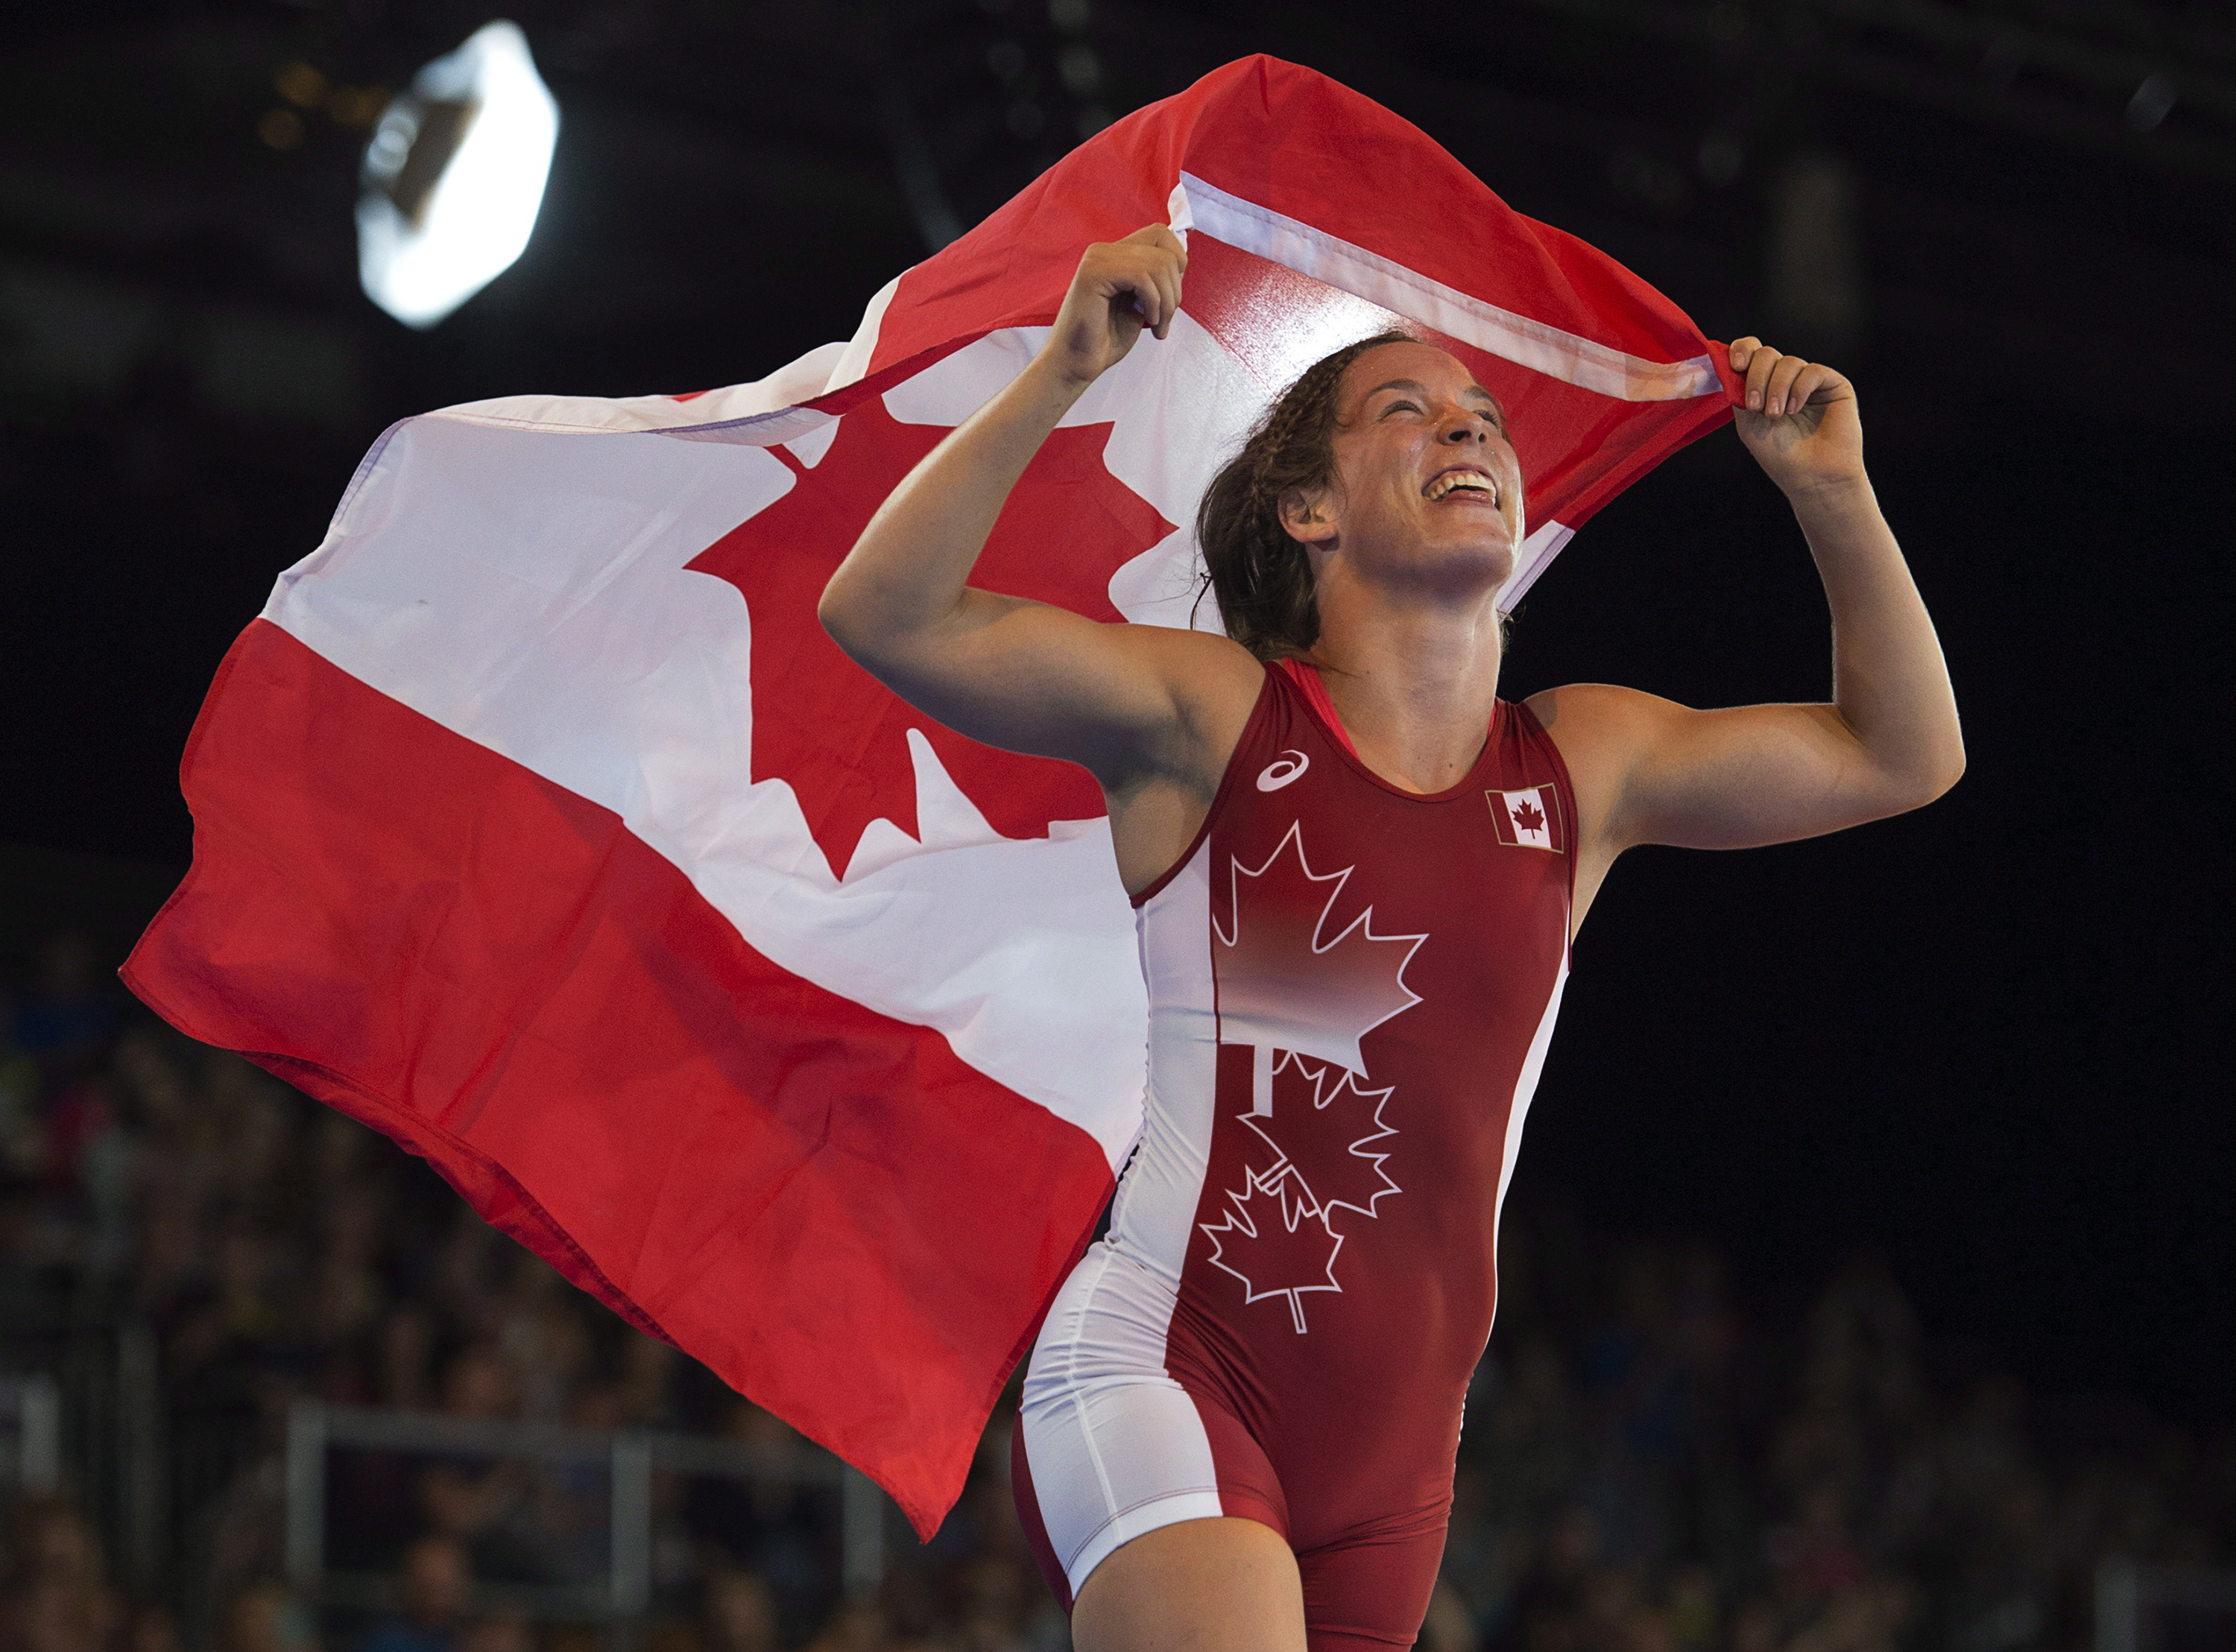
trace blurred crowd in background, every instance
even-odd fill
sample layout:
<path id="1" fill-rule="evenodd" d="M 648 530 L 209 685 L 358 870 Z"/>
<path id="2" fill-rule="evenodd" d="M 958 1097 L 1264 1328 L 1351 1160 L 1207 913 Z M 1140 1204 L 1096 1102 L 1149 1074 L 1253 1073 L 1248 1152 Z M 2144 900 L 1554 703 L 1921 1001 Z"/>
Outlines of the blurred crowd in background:
<path id="1" fill-rule="evenodd" d="M 194 1046 L 129 1006 L 85 941 L 59 936 L 0 1019 L 0 1378 L 30 1368 L 57 1325 L 143 1326 L 159 1362 L 169 1528 L 156 1575 L 127 1581 L 86 1487 L 12 1496 L 0 1534 L 0 1652 L 571 1652 L 614 1643 L 611 1628 L 540 1621 L 505 1603 L 507 1586 L 576 1581 L 606 1564 L 605 1485 L 577 1470 L 482 1459 L 337 1449 L 326 1473 L 326 1563 L 391 1580 L 390 1605 L 343 1612 L 301 1596 L 286 1583 L 284 1440 L 288 1406 L 300 1397 L 475 1419 L 674 1431 L 779 1445 L 791 1431 L 668 1347 L 638 1333 L 474 1216 L 416 1159 L 234 1057 Z M 1742 1312 L 1713 1247 L 1596 1234 L 1544 1201 L 1508 1213 L 1500 1326 L 1471 1392 L 1444 1570 L 1420 1644 L 1450 1652 L 2078 1652 L 2092 1644 L 2093 1580 L 2108 1556 L 2198 1567 L 2236 1564 L 2236 1433 L 2201 1435 L 2155 1422 L 2139 1405 L 2035 1398 L 1981 1356 L 1951 1360 L 1924 1336 L 1896 1279 L 1867 1260 L 1851 1264 L 1793 1313 Z M 915 1545 L 894 1518 L 883 1589 L 868 1599 L 841 1595 L 836 1491 L 740 1481 L 655 1478 L 649 1616 L 626 1636 L 651 1652 L 1018 1652 L 1069 1645 L 1009 1504 L 1007 1406 L 994 1417 L 964 1498 L 930 1545 Z"/>

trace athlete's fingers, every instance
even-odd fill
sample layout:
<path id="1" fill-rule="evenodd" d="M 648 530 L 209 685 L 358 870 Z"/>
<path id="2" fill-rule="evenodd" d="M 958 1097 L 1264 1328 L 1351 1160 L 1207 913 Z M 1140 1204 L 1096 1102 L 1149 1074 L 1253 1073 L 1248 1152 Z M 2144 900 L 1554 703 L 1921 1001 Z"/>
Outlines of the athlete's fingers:
<path id="1" fill-rule="evenodd" d="M 1172 320 L 1179 312 L 1182 305 L 1187 255 L 1185 247 L 1170 229 L 1160 226 L 1158 243 L 1160 279 L 1167 300 L 1165 329 L 1159 336 L 1163 338 L 1168 331 Z"/>
<path id="2" fill-rule="evenodd" d="M 1101 302 L 1107 306 L 1112 344 L 1121 356 L 1136 336 L 1128 330 L 1135 324 L 1166 338 L 1180 306 L 1180 270 L 1185 265 L 1185 249 L 1167 226 L 1148 225 L 1115 242 L 1091 244 L 1084 252 L 1066 304 Z"/>
<path id="3" fill-rule="evenodd" d="M 1793 385 L 1810 364 L 1799 356 L 1781 356 L 1770 374 L 1765 387 L 1764 413 L 1775 418 L 1799 409 L 1799 402 L 1792 393 Z"/>
<path id="4" fill-rule="evenodd" d="M 1758 345 L 1751 353 L 1743 380 L 1746 404 L 1750 410 L 1759 411 L 1764 404 L 1764 390 L 1777 358 L 1777 351 Z"/>
<path id="5" fill-rule="evenodd" d="M 1730 365 L 1734 373 L 1745 375 L 1753 357 L 1762 347 L 1759 339 L 1751 335 L 1733 341 L 1726 347 Z"/>
<path id="6" fill-rule="evenodd" d="M 1167 337 L 1180 303 L 1180 285 L 1178 274 L 1169 256 L 1157 259 L 1152 273 L 1160 298 L 1160 319 L 1154 335 L 1161 339 Z"/>
<path id="7" fill-rule="evenodd" d="M 1114 277 L 1134 295 L 1135 304 L 1146 324 L 1160 338 L 1167 337 L 1172 319 L 1180 305 L 1180 250 L 1148 239 L 1154 230 L 1169 240 L 1171 232 L 1152 226 L 1116 245 L 1128 252 L 1124 274 Z"/>
<path id="8" fill-rule="evenodd" d="M 1108 278 L 1119 292 L 1129 296 L 1145 326 L 1154 331 L 1162 325 L 1166 317 L 1166 299 L 1152 261 L 1136 257 L 1127 258 Z"/>
<path id="9" fill-rule="evenodd" d="M 1806 366 L 1788 394 L 1788 406 L 1795 410 L 1804 406 L 1838 400 L 1853 394 L 1853 387 L 1838 370 L 1823 364 L 1812 362 Z"/>
<path id="10" fill-rule="evenodd" d="M 1746 404 L 1751 410 L 1762 411 L 1766 409 L 1766 392 L 1772 374 L 1783 357 L 1778 351 L 1767 346 L 1759 345 L 1752 354 L 1746 376 Z"/>
<path id="11" fill-rule="evenodd" d="M 1185 263 L 1185 247 L 1177 236 L 1167 226 L 1160 223 L 1147 225 L 1124 237 L 1117 245 L 1148 247 L 1178 255 Z"/>
<path id="12" fill-rule="evenodd" d="M 1160 259 L 1155 271 L 1155 277 L 1162 301 L 1162 318 L 1154 335 L 1161 339 L 1167 338 L 1172 323 L 1180 306 L 1181 279 L 1177 263 L 1170 255 Z"/>

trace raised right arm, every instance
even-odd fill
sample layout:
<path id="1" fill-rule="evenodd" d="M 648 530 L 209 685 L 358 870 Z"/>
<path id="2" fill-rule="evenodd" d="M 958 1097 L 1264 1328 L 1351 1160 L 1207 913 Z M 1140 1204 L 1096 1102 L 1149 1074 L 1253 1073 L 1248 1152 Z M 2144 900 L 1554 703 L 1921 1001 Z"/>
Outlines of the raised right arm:
<path id="1" fill-rule="evenodd" d="M 1056 423 L 1098 376 L 1124 357 L 1145 326 L 1163 338 L 1179 308 L 1185 252 L 1168 229 L 1153 225 L 1118 242 L 1088 247 L 1047 343 L 1027 370 L 932 451 L 887 498 L 825 588 L 818 615 L 839 647 L 904 698 L 948 726 L 992 745 L 1082 763 L 1115 796 L 1159 771 L 1224 767 L 1217 732 L 1200 713 L 1205 695 L 1221 705 L 1255 695 L 1259 670 L 1244 650 L 1226 639 L 1162 627 L 1098 623 L 1056 606 L 976 589 L 966 580 L 1011 489 Z"/>

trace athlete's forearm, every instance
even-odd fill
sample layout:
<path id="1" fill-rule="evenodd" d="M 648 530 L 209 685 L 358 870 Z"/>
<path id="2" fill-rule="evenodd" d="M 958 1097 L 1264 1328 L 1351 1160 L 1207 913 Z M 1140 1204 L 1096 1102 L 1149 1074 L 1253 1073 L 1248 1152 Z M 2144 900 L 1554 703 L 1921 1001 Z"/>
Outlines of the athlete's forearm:
<path id="1" fill-rule="evenodd" d="M 1833 626 L 1833 700 L 1843 721 L 1880 773 L 1926 801 L 1953 785 L 1965 766 L 1961 730 L 1947 669 L 1931 620 L 1865 475 L 1812 488 L 1795 488 L 1787 494 L 1823 578 Z"/>
<path id="2" fill-rule="evenodd" d="M 827 631 L 850 654 L 867 665 L 967 620 L 967 579 L 1009 495 L 1037 450 L 1085 388 L 1038 359 L 922 461 L 883 503 L 825 588 L 818 612 Z"/>

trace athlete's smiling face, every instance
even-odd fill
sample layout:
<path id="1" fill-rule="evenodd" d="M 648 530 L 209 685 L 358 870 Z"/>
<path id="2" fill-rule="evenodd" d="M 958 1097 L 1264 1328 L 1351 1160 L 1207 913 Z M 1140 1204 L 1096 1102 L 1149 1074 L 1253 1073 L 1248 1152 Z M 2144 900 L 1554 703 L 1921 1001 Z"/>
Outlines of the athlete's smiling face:
<path id="1" fill-rule="evenodd" d="M 1496 590 L 1512 571 L 1518 553 L 1522 490 L 1519 466 L 1496 402 L 1457 358 L 1431 345 L 1407 343 L 1377 346 L 1350 364 L 1338 394 L 1338 426 L 1332 441 L 1334 484 L 1285 503 L 1283 518 L 1290 534 L 1308 545 L 1345 559 L 1349 575 L 1386 583 L 1430 587 L 1457 598 Z"/>

